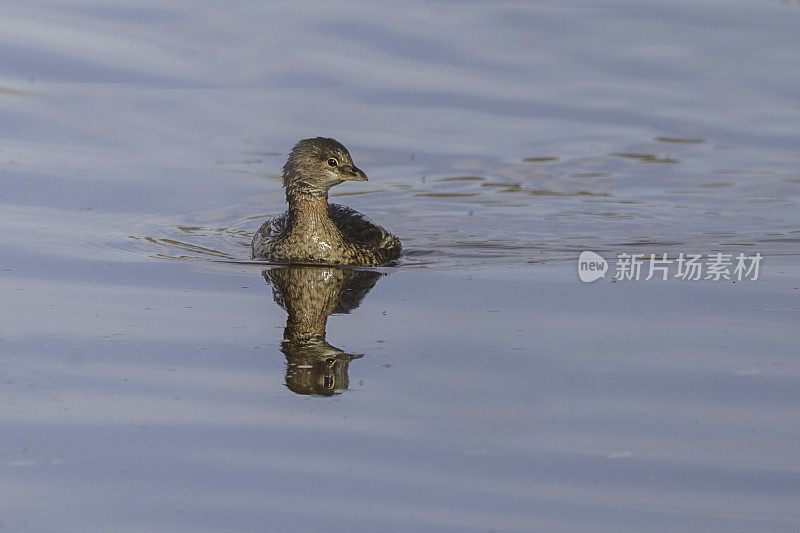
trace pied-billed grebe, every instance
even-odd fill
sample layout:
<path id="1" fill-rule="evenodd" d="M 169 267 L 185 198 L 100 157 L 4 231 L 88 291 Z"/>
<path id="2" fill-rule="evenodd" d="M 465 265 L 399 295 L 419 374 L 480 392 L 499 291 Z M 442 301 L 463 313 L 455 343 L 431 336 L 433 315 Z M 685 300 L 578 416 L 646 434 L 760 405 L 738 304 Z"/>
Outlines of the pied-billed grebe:
<path id="1" fill-rule="evenodd" d="M 281 350 L 286 357 L 286 386 L 295 393 L 330 396 L 349 387 L 348 369 L 350 361 L 362 357 L 362 354 L 348 353 L 328 343 L 326 339 L 326 328 L 328 317 L 333 313 L 349 313 L 357 307 L 383 274 L 374 270 L 358 269 L 335 266 L 291 265 L 267 270 L 262 273 L 272 289 L 273 299 L 288 313 Z"/>
<path id="2" fill-rule="evenodd" d="M 356 211 L 336 204 L 328 204 L 328 192 L 330 188 L 345 181 L 367 181 L 367 176 L 354 165 L 347 149 L 334 139 L 318 137 L 299 141 L 293 148 L 283 169 L 283 180 L 289 210 L 264 223 L 254 235 L 251 247 L 251 258 L 294 264 L 335 264 L 365 266 L 378 266 L 400 258 L 401 244 L 397 238 Z"/>

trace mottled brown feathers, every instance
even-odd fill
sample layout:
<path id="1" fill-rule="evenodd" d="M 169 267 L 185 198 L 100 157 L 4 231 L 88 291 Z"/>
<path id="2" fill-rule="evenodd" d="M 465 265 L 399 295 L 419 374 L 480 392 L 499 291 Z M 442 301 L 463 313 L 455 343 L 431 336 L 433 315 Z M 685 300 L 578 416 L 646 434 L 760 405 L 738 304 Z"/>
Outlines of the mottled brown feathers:
<path id="1" fill-rule="evenodd" d="M 399 259 L 402 249 L 400 241 L 383 228 L 374 224 L 361 214 L 347 207 L 327 203 L 329 188 L 347 180 L 364 181 L 367 176 L 353 164 L 350 154 L 345 147 L 333 139 L 318 137 L 299 141 L 293 148 L 283 169 L 283 178 L 289 209 L 277 217 L 266 221 L 254 235 L 251 246 L 251 257 L 284 263 L 301 264 L 336 264 L 366 266 L 378 266 Z"/>

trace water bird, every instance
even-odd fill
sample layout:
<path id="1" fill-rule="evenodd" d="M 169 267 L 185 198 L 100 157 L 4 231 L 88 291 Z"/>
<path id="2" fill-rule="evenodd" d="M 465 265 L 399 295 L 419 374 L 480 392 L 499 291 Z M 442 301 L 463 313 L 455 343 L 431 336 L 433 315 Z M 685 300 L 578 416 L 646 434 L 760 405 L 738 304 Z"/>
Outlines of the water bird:
<path id="1" fill-rule="evenodd" d="M 353 164 L 349 151 L 333 138 L 316 137 L 301 140 L 292 148 L 282 173 L 288 208 L 284 213 L 263 223 L 254 236 L 251 245 L 251 258 L 281 263 L 368 266 L 380 266 L 398 259 L 402 251 L 400 240 L 353 209 L 328 202 L 329 189 L 345 181 L 367 181 L 367 175 Z"/>
<path id="2" fill-rule="evenodd" d="M 281 350 L 286 357 L 286 386 L 296 394 L 330 396 L 347 389 L 349 385 L 348 369 L 350 361 L 359 358 L 364 354 L 349 353 L 329 344 L 326 339 L 327 318 L 332 314 L 346 314 L 357 308 L 367 294 L 384 274 L 378 271 L 335 266 L 324 266 L 290 265 L 263 271 L 263 276 L 271 287 L 274 301 L 288 313 Z"/>

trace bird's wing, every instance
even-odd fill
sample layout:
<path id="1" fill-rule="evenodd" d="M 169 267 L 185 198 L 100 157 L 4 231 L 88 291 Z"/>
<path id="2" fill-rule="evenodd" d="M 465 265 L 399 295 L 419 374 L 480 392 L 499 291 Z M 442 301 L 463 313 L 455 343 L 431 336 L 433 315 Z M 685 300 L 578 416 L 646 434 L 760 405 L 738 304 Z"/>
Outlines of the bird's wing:
<path id="1" fill-rule="evenodd" d="M 364 215 L 350 208 L 336 204 L 329 204 L 329 214 L 338 227 L 348 239 L 355 243 L 370 247 L 378 247 L 387 240 L 387 237 L 392 238 L 388 231 L 381 227 L 373 223 Z"/>
<path id="2" fill-rule="evenodd" d="M 269 250 L 274 242 L 278 238 L 283 234 L 287 227 L 289 217 L 287 211 L 280 215 L 267 220 L 261 226 L 254 235 L 251 246 L 251 259 L 266 258 Z"/>

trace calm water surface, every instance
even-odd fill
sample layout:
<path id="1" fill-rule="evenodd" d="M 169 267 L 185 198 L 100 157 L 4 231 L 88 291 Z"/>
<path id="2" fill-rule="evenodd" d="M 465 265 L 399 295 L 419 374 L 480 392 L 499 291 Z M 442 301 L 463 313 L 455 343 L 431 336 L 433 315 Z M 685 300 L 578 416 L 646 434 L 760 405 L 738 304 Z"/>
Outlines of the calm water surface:
<path id="1" fill-rule="evenodd" d="M 797 531 L 800 527 L 798 312 L 800 308 L 800 70 L 800 2 L 788 1 L 416 3 L 395 7 L 371 3 L 89 2 L 8 2 L 0 19 L 0 370 L 0 529 L 38 532 L 138 531 Z M 318 134 L 342 140 L 371 181 L 335 187 L 332 199 L 361 211 L 402 237 L 406 253 L 400 265 L 385 269 L 281 268 L 247 261 L 250 237 L 264 218 L 285 209 L 278 173 L 294 141 Z M 612 259 L 619 253 L 761 253 L 765 258 L 756 281 L 578 281 L 576 257 L 586 249 Z"/>

